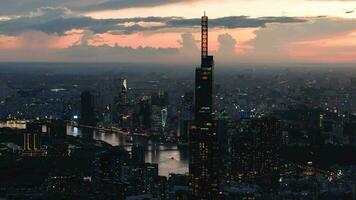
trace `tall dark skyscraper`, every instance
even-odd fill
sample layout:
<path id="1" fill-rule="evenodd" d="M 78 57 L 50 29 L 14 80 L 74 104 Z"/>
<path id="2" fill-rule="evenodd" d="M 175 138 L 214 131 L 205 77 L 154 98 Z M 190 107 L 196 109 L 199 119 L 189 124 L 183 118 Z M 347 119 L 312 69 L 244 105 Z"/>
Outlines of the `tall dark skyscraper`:
<path id="1" fill-rule="evenodd" d="M 196 69 L 195 90 L 195 120 L 190 129 L 189 146 L 189 187 L 190 199 L 217 199 L 218 193 L 218 145 L 218 141 L 216 127 L 216 121 L 213 115 L 213 69 L 214 63 L 213 56 L 208 56 L 208 17 L 204 15 L 202 18 L 202 33 L 201 44 L 202 54 L 201 67 Z"/>
<path id="2" fill-rule="evenodd" d="M 94 97 L 90 92 L 86 91 L 81 94 L 81 123 L 85 125 L 94 125 L 95 121 L 95 106 Z"/>

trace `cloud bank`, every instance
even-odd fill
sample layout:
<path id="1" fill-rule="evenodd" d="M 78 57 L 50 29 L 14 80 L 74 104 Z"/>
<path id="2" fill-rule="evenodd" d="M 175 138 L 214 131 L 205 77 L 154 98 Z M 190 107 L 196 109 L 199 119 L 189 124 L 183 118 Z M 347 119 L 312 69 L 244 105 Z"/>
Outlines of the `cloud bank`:
<path id="1" fill-rule="evenodd" d="M 27 31 L 39 31 L 51 34 L 53 33 L 63 35 L 64 33 L 73 29 L 84 29 L 92 31 L 95 33 L 100 33 L 113 32 L 121 34 L 130 34 L 135 32 L 150 31 L 171 28 L 169 29 L 190 28 L 200 26 L 200 18 L 192 19 L 186 19 L 179 17 L 155 17 L 137 18 L 115 19 L 97 19 L 81 16 L 74 13 L 70 9 L 59 7 L 55 8 L 51 7 L 42 7 L 26 15 L 19 16 L 11 19 L 0 21 L 0 34 L 11 35 L 15 35 Z M 308 21 L 305 19 L 290 17 L 271 17 L 253 18 L 246 16 L 231 16 L 210 20 L 210 28 L 225 28 L 229 29 L 236 28 L 245 28 L 266 27 L 267 24 L 276 23 L 299 23 Z M 150 26 L 142 25 L 142 22 L 147 23 L 157 23 L 160 25 Z"/>

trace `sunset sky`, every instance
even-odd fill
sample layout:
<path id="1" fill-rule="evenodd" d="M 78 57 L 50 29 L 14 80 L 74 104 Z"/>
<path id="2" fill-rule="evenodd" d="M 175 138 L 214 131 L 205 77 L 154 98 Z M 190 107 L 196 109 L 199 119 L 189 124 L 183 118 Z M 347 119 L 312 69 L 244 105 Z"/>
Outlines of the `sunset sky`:
<path id="1" fill-rule="evenodd" d="M 194 63 L 199 62 L 200 18 L 205 10 L 210 19 L 210 32 L 209 36 L 210 52 L 216 56 L 216 62 L 232 64 L 237 63 L 356 63 L 356 0 L 217 0 L 14 0 L 0 0 L 0 61 L 98 62 L 137 62 L 160 63 Z"/>

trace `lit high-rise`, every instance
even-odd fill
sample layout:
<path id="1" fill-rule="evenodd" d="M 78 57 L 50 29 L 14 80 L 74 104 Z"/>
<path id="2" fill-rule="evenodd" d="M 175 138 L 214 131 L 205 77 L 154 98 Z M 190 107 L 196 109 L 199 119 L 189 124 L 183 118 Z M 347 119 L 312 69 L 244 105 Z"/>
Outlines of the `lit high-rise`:
<path id="1" fill-rule="evenodd" d="M 202 28 L 201 49 L 202 53 L 201 62 L 201 67 L 196 69 L 195 88 L 195 120 L 190 129 L 189 146 L 189 187 L 190 199 L 217 199 L 218 193 L 219 193 L 218 188 L 218 142 L 216 126 L 216 120 L 214 120 L 213 111 L 213 69 L 214 63 L 213 56 L 208 56 L 208 17 L 204 15 L 202 18 Z"/>

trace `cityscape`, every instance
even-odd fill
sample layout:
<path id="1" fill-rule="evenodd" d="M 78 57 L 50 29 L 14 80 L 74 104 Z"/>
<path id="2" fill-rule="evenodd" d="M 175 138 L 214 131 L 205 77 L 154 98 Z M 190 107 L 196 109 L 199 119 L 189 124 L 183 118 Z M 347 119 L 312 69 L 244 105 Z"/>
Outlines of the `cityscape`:
<path id="1" fill-rule="evenodd" d="M 117 56 L 130 57 L 122 62 L 110 61 L 102 63 L 100 56 L 93 51 L 92 57 L 98 57 L 98 61 L 85 60 L 81 62 L 69 60 L 23 60 L 22 54 L 17 55 L 19 60 L 4 59 L 0 56 L 0 200 L 91 199 L 134 200 L 342 200 L 356 200 L 356 71 L 354 63 L 349 60 L 337 63 L 311 62 L 272 62 L 260 63 L 250 62 L 234 64 L 229 60 L 238 56 L 229 48 L 215 50 L 215 32 L 220 23 L 230 23 L 223 20 L 209 17 L 209 12 L 194 11 L 204 14 L 198 21 L 185 19 L 184 23 L 197 23 L 193 27 L 199 34 L 199 40 L 193 39 L 197 46 L 178 41 L 192 52 L 180 55 L 172 63 L 163 49 L 155 49 L 158 57 L 135 56 L 151 47 L 139 47 L 133 50 L 128 47 L 110 47 L 126 49 L 132 53 Z M 57 30 L 68 25 L 69 16 L 75 15 L 69 9 L 80 5 L 68 3 L 69 8 L 59 7 L 54 8 L 46 4 L 26 18 L 53 17 L 42 13 L 60 8 L 65 14 L 51 29 Z M 132 31 L 157 31 L 161 18 L 151 17 L 150 21 L 137 17 L 134 25 L 121 25 Z M 8 44 L 2 40 L 8 33 L 1 28 L 13 23 L 14 31 L 22 22 L 21 16 L 7 18 L 6 9 L 0 9 L 0 46 Z M 287 17 L 280 19 L 265 17 L 260 28 L 275 23 L 304 23 L 303 19 Z M 104 29 L 112 23 L 129 23 L 110 18 L 96 21 L 93 29 Z M 79 53 L 84 46 L 89 47 L 93 40 L 104 40 L 83 34 L 80 46 L 75 47 Z M 165 22 L 165 26 L 176 26 L 183 29 L 178 17 Z M 28 52 L 29 56 L 48 56 L 46 52 L 40 53 Z M 148 3 L 141 6 L 155 9 L 159 4 Z M 191 56 L 197 58 L 195 66 L 190 65 Z M 104 2 L 111 6 L 117 5 L 109 0 Z M 248 18 L 240 17 L 243 25 Z M 37 30 L 45 31 L 44 24 Z M 76 21 L 86 18 L 75 16 Z M 133 9 L 129 5 L 121 9 Z M 226 51 L 223 57 L 221 51 Z"/>

